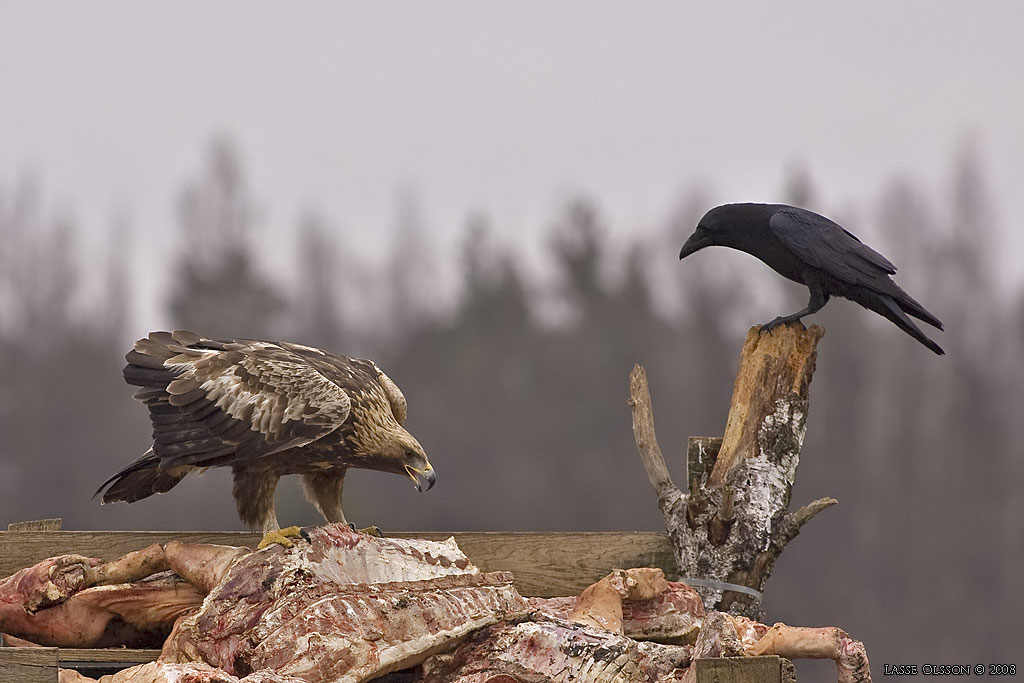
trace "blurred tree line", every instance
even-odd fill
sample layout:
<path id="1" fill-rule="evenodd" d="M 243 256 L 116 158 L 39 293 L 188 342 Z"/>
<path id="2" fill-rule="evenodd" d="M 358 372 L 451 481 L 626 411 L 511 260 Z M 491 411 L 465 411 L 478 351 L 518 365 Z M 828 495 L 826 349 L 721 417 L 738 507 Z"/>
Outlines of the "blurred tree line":
<path id="1" fill-rule="evenodd" d="M 687 190 L 657 231 L 629 236 L 606 225 L 598 204 L 584 197 L 571 201 L 552 221 L 545 247 L 554 277 L 533 275 L 484 213 L 469 216 L 456 254 L 460 284 L 454 305 L 438 306 L 438 260 L 413 195 L 399 197 L 392 251 L 385 266 L 372 272 L 350 260 L 330 219 L 312 210 L 271 242 L 281 249 L 283 233 L 297 237 L 294 283 L 272 278 L 256 245 L 264 241 L 238 153 L 226 138 L 211 144 L 201 170 L 177 197 L 178 237 L 165 294 L 167 327 L 185 327 L 209 336 L 288 339 L 378 360 L 403 389 L 410 403 L 409 429 L 423 442 L 439 474 L 438 487 L 422 497 L 398 477 L 355 471 L 345 489 L 348 518 L 388 529 L 661 529 L 661 519 L 633 445 L 626 395 L 627 374 L 635 361 L 648 368 L 662 447 L 681 482 L 686 436 L 722 433 L 738 353 L 747 326 L 803 306 L 806 295 L 744 255 L 713 249 L 679 266 L 674 255 L 711 202 L 708 191 Z M 783 557 L 769 586 L 768 617 L 803 624 L 837 623 L 867 642 L 875 662 L 921 661 L 954 651 L 992 661 L 1012 651 L 1016 638 L 1009 617 L 1024 608 L 1024 496 L 1018 420 L 1024 411 L 1024 291 L 1010 291 L 987 264 L 1001 245 L 977 152 L 967 145 L 953 162 L 950 183 L 938 200 L 910 178 L 891 182 L 873 207 L 822 206 L 809 174 L 796 168 L 785 176 L 779 198 L 831 215 L 902 266 L 897 280 L 946 323 L 944 358 L 935 357 L 883 320 L 839 299 L 813 320 L 829 330 L 820 348 L 807 438 L 795 495 L 797 503 L 832 494 L 843 503 L 814 522 Z M 124 224 L 112 225 L 105 263 L 81 256 L 73 217 L 48 211 L 33 180 L 0 189 L 0 522 L 62 515 L 66 528 L 238 529 L 225 471 L 188 478 L 171 493 L 128 506 L 100 506 L 89 497 L 102 481 L 148 446 L 148 418 L 119 377 L 123 353 L 148 330 L 127 328 L 136 280 L 153 274 L 128 271 L 132 250 Z M 292 484 L 279 490 L 278 515 L 287 524 L 319 521 Z M 349 308 L 358 299 L 371 302 L 374 315 L 360 319 Z"/>

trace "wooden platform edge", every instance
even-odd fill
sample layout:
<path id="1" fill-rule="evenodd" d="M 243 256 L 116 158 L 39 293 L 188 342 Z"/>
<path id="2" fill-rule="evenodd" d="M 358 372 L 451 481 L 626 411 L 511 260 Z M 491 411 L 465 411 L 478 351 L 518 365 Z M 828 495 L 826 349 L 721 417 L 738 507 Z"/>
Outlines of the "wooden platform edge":
<path id="1" fill-rule="evenodd" d="M 671 543 L 666 533 L 650 532 L 396 532 L 388 532 L 388 537 L 425 539 L 443 541 L 452 536 L 466 555 L 483 571 L 512 571 L 517 589 L 525 596 L 550 597 L 577 594 L 613 569 L 647 566 L 662 568 L 670 579 L 678 578 Z M 152 544 L 178 540 L 191 543 L 206 543 L 254 547 L 262 535 L 243 532 L 100 531 L 0 531 L 0 579 L 53 555 L 76 554 L 110 560 Z"/>
<path id="2" fill-rule="evenodd" d="M 749 657 L 733 657 L 698 659 L 693 662 L 696 683 L 781 683 L 782 670 L 780 657 L 772 655 Z"/>
<path id="3" fill-rule="evenodd" d="M 115 648 L 99 649 L 88 649 L 41 647 L 0 647 L 0 682 L 37 683 L 57 683 L 60 668 L 74 668 L 108 664 L 116 668 L 120 665 L 131 666 L 156 660 L 160 654 L 160 650 Z"/>
<path id="4" fill-rule="evenodd" d="M 113 647 L 115 648 L 58 648 L 58 662 L 61 667 L 73 667 L 77 664 L 86 663 L 92 664 L 99 663 L 112 663 L 119 664 L 123 663 L 136 664 L 154 661 L 162 654 L 160 649 L 138 649 Z"/>
<path id="5" fill-rule="evenodd" d="M 33 683 L 56 683 L 58 679 L 58 648 L 25 648 L 3 647 L 0 651 L 0 681 L 4 682 Z"/>
<path id="6" fill-rule="evenodd" d="M 57 683 L 60 668 L 75 668 L 76 664 L 120 663 L 133 665 L 155 660 L 160 655 L 160 650 L 102 649 L 70 649 L 38 647 L 0 647 L 0 682 L 17 681 L 21 683 Z M 696 683 L 795 683 L 791 663 L 776 656 L 699 659 L 693 663 Z"/>

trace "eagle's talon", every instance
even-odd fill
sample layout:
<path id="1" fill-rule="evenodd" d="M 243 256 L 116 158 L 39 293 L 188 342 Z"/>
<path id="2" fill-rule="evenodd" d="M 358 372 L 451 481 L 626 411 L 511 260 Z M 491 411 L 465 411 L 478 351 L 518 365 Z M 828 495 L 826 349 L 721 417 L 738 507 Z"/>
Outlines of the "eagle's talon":
<path id="1" fill-rule="evenodd" d="M 384 538 L 384 535 L 378 526 L 372 525 L 365 528 L 359 529 L 354 529 L 355 531 L 379 538 Z"/>
<path id="2" fill-rule="evenodd" d="M 294 544 L 289 537 L 296 538 L 302 537 L 302 529 L 296 525 L 284 528 L 266 532 L 263 538 L 258 545 L 256 549 L 260 550 L 274 544 L 279 544 L 286 548 L 292 548 Z"/>

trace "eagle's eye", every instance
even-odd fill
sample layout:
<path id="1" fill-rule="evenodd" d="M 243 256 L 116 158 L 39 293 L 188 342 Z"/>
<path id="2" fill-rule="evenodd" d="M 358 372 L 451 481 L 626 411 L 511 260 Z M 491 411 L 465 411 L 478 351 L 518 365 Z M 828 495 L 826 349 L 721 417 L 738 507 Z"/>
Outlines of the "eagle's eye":
<path id="1" fill-rule="evenodd" d="M 425 468 L 427 461 L 423 454 L 413 449 L 406 449 L 403 454 L 403 460 L 405 464 L 414 468 L 421 470 Z"/>

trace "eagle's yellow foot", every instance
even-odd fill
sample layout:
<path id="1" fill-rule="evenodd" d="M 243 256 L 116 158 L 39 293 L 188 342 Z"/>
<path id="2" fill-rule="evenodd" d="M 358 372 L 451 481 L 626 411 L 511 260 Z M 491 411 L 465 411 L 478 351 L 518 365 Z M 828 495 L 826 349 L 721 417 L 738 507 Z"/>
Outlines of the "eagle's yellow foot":
<path id="1" fill-rule="evenodd" d="M 362 529 L 356 528 L 352 522 L 348 523 L 350 529 L 359 533 L 363 533 L 378 538 L 382 538 L 385 536 L 377 525 L 372 525 Z"/>
<path id="2" fill-rule="evenodd" d="M 261 549 L 276 543 L 290 549 L 295 544 L 288 538 L 291 537 L 297 539 L 301 537 L 301 528 L 298 526 L 291 526 L 282 529 L 266 532 L 263 538 L 256 548 Z"/>

